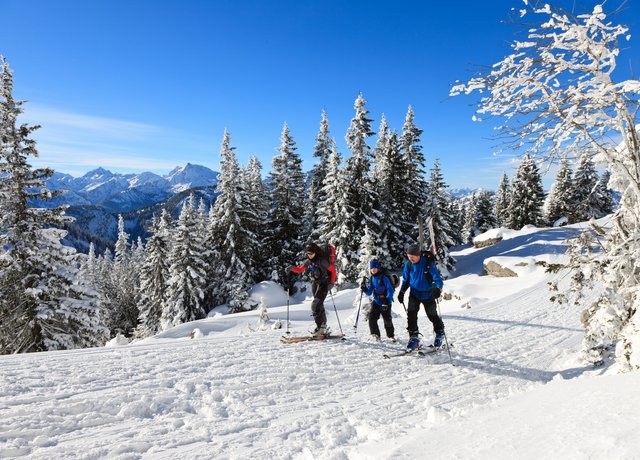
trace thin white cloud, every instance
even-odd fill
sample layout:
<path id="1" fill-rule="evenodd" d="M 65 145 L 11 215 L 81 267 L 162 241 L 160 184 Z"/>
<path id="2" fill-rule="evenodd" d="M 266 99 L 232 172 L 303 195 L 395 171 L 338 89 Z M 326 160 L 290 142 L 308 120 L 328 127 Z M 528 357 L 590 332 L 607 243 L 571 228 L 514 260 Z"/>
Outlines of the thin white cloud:
<path id="1" fill-rule="evenodd" d="M 40 105 L 31 103 L 24 106 L 24 111 L 20 118 L 31 124 L 39 124 L 53 131 L 67 130 L 77 130 L 81 133 L 123 139 L 140 139 L 163 132 L 163 128 L 147 124 L 90 115 L 71 113 Z"/>
<path id="2" fill-rule="evenodd" d="M 154 125 L 91 115 L 72 113 L 41 105 L 30 103 L 24 106 L 25 112 L 21 115 L 20 122 L 42 126 L 31 135 L 36 140 L 40 157 L 32 161 L 35 167 L 50 167 L 57 171 L 78 175 L 96 167 L 131 172 L 149 171 L 165 173 L 177 166 L 189 162 L 210 165 L 215 160 L 213 144 L 205 146 L 201 139 L 177 131 Z"/>

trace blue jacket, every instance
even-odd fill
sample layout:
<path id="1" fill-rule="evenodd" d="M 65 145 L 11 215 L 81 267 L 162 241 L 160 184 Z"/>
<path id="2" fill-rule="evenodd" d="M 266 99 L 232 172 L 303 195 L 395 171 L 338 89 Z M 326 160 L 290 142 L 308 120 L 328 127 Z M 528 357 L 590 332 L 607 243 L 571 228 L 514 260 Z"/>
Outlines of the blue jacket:
<path id="1" fill-rule="evenodd" d="M 434 260 L 430 259 L 423 255 L 416 265 L 408 261 L 405 263 L 403 271 L 403 281 L 399 291 L 404 293 L 411 286 L 411 294 L 419 300 L 426 300 L 430 298 L 432 294 L 432 290 L 436 288 L 442 289 L 443 285 L 443 280 Z M 427 268 L 427 260 L 429 260 L 429 264 Z"/>
<path id="2" fill-rule="evenodd" d="M 393 302 L 394 288 L 390 281 L 389 276 L 379 273 L 370 277 L 370 283 L 367 285 L 367 289 L 362 292 L 368 296 L 373 294 L 372 299 L 377 305 L 390 304 Z"/>

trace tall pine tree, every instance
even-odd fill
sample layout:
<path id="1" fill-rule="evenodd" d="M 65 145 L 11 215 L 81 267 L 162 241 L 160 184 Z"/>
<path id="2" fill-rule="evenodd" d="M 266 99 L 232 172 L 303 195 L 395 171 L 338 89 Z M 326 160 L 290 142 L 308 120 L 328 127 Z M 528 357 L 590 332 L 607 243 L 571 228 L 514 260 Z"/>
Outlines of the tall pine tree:
<path id="1" fill-rule="evenodd" d="M 0 353 L 14 353 L 76 348 L 103 344 L 106 336 L 97 302 L 86 282 L 78 277 L 79 257 L 73 249 L 65 247 L 59 242 L 67 233 L 55 228 L 69 221 L 62 208 L 33 208 L 30 203 L 36 198 L 45 201 L 63 192 L 50 192 L 45 185 L 45 180 L 53 174 L 52 169 L 33 169 L 28 158 L 38 156 L 35 141 L 29 137 L 39 126 L 18 125 L 17 119 L 24 103 L 13 99 L 13 73 L 3 56 L 0 77 L 0 208 L 2 212 L 0 218 Z"/>
<path id="2" fill-rule="evenodd" d="M 524 155 L 512 181 L 511 200 L 508 209 L 508 217 L 507 226 L 512 229 L 519 230 L 526 225 L 542 226 L 544 222 L 542 211 L 545 196 L 542 185 L 542 181 L 538 166 L 528 153 Z"/>
<path id="3" fill-rule="evenodd" d="M 305 177 L 302 171 L 302 160 L 296 151 L 297 147 L 288 127 L 285 122 L 282 130 L 280 146 L 276 150 L 281 153 L 273 158 L 270 176 L 271 182 L 272 209 L 269 223 L 271 231 L 270 242 L 269 246 L 271 255 L 270 264 L 274 280 L 284 282 L 287 276 L 286 267 L 292 264 L 301 252 L 304 244 L 303 225 L 305 182 Z"/>
<path id="4" fill-rule="evenodd" d="M 547 221 L 552 225 L 560 219 L 564 217 L 568 221 L 573 211 L 574 205 L 572 201 L 572 172 L 567 159 L 563 159 L 560 164 L 554 183 L 547 199 Z"/>
<path id="5" fill-rule="evenodd" d="M 371 184 L 369 174 L 371 159 L 371 151 L 366 139 L 374 134 L 371 129 L 371 120 L 366 116 L 370 113 L 365 108 L 366 102 L 360 92 L 354 104 L 355 114 L 347 131 L 345 138 L 352 155 L 347 159 L 345 171 L 345 192 L 352 214 L 341 216 L 348 222 L 350 237 L 345 243 L 346 247 L 342 248 L 345 260 L 342 275 L 346 281 L 353 282 L 357 280 L 358 274 L 357 268 L 359 260 L 360 241 L 364 233 L 364 225 L 376 228 L 376 223 L 370 211 L 375 200 L 372 196 Z"/>

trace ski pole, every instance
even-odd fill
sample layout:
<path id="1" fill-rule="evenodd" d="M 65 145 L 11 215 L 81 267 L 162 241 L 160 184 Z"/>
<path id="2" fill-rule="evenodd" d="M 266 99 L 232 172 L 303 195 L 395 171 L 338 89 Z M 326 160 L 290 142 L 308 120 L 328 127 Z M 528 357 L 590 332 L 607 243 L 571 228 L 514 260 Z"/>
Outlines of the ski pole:
<path id="1" fill-rule="evenodd" d="M 363 295 L 363 291 L 361 291 L 361 294 L 358 307 L 357 314 L 354 326 L 354 332 L 357 332 L 357 328 L 359 317 L 359 316 L 361 305 Z"/>
<path id="2" fill-rule="evenodd" d="M 445 338 L 446 347 L 448 352 L 448 354 L 450 361 L 450 365 L 455 366 L 453 362 L 447 337 L 446 333 L 443 329 L 443 333 Z M 436 299 L 437 309 L 438 307 L 438 313 L 440 317 L 441 319 L 442 317 L 440 309 L 439 300 L 440 299 Z"/>
<path id="3" fill-rule="evenodd" d="M 335 303 L 331 290 L 329 290 L 329 294 L 330 294 L 336 315 L 338 323 L 340 330 L 341 335 L 344 336 L 339 317 Z"/>
<path id="4" fill-rule="evenodd" d="M 289 327 L 289 323 L 290 323 L 289 319 L 290 317 L 289 313 L 290 307 L 290 302 L 291 280 L 291 272 L 289 272 L 287 278 L 287 300 L 286 321 L 287 322 L 286 329 L 286 335 L 290 334 Z"/>

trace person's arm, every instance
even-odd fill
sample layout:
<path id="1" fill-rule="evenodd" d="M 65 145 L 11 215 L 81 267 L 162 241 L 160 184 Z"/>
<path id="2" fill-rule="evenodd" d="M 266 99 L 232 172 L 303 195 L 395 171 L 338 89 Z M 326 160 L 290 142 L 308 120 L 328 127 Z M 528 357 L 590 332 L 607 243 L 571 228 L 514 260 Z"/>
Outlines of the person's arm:
<path id="1" fill-rule="evenodd" d="M 441 274 L 436 265 L 435 261 L 431 261 L 430 268 L 430 272 L 433 278 L 433 282 L 437 288 L 441 290 L 443 287 L 444 282 L 443 281 Z"/>
<path id="2" fill-rule="evenodd" d="M 301 265 L 291 267 L 291 272 L 298 274 L 302 273 L 307 270 L 309 265 L 309 261 L 306 261 Z"/>
<path id="3" fill-rule="evenodd" d="M 387 294 L 386 299 L 390 305 L 393 303 L 394 289 L 393 285 L 390 280 L 390 276 L 384 276 L 384 282 L 386 289 Z"/>

